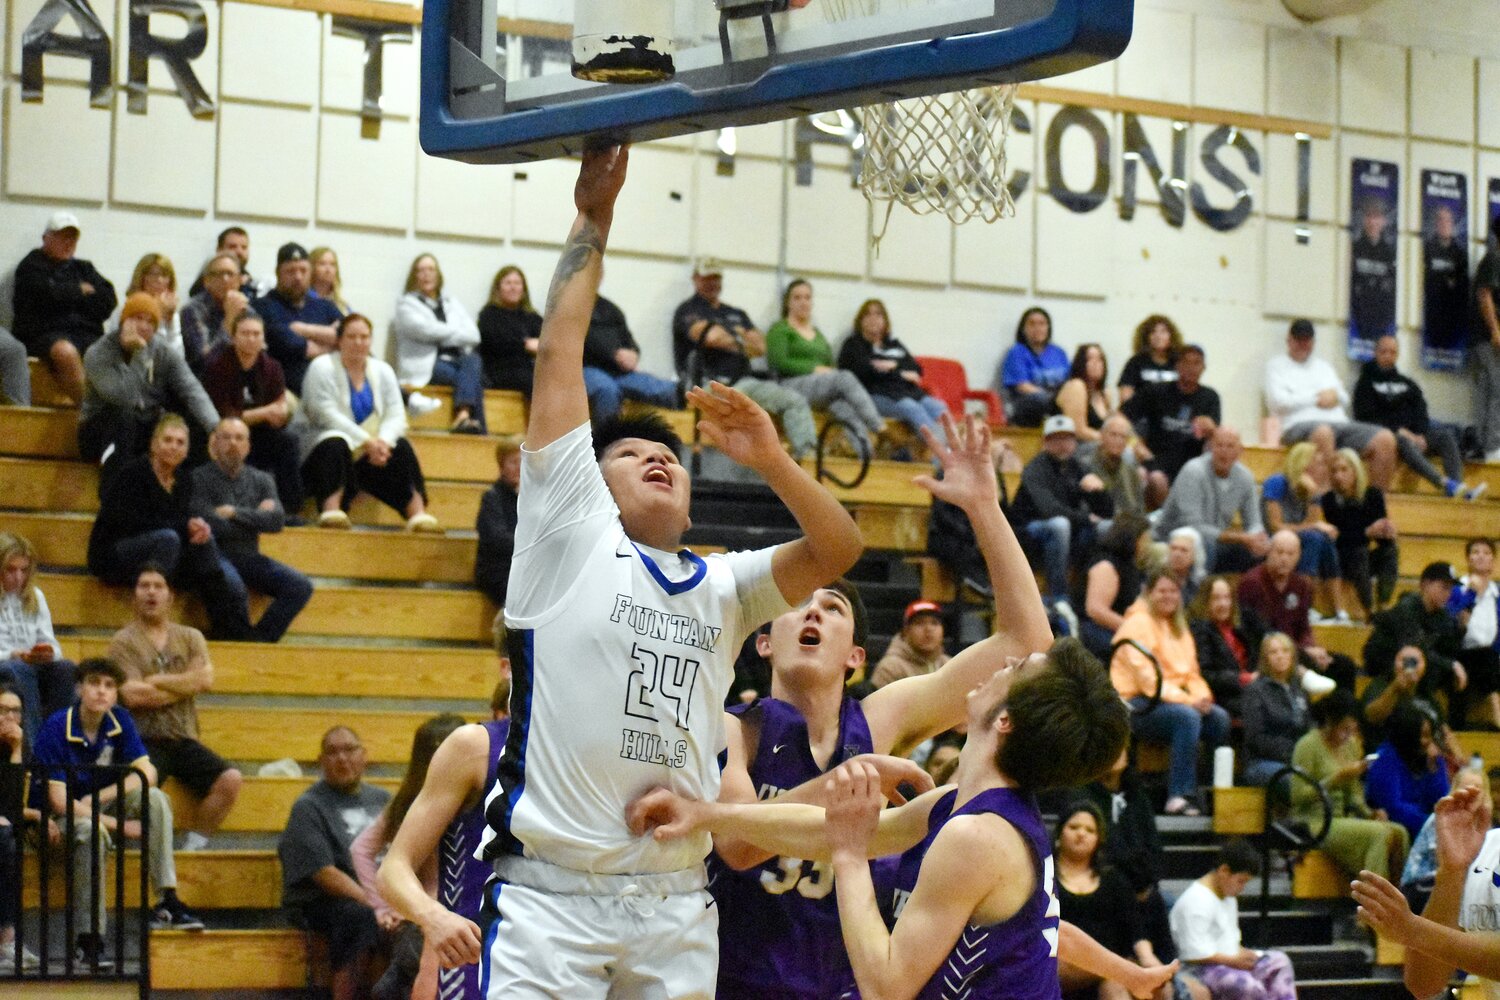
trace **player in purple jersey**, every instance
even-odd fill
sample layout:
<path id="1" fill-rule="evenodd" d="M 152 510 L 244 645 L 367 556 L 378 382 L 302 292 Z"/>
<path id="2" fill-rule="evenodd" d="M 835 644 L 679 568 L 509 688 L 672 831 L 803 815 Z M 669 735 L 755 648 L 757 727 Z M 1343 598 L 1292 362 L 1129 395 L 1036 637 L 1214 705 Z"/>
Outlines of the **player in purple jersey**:
<path id="1" fill-rule="evenodd" d="M 491 702 L 497 718 L 481 724 L 464 726 L 452 733 L 433 755 L 426 780 L 393 841 L 379 871 L 380 892 L 393 908 L 422 928 L 425 948 L 435 953 L 440 965 L 438 995 L 445 1000 L 482 1000 L 479 985 L 480 919 L 485 886 L 493 869 L 473 856 L 485 826 L 482 804 L 484 794 L 494 783 L 499 757 L 505 745 L 510 723 L 500 688 L 508 697 L 509 683 L 503 680 Z M 437 900 L 426 894 L 417 872 L 435 851 L 440 862 Z M 497 627 L 503 642 L 503 625 Z"/>
<path id="2" fill-rule="evenodd" d="M 846 695 L 844 681 L 865 659 L 864 609 L 857 590 L 843 582 L 819 590 L 807 604 L 778 618 L 756 647 L 772 666 L 772 697 L 732 711 L 727 728 L 729 750 L 719 802 L 822 802 L 826 773 L 856 755 L 902 753 L 935 734 L 964 722 L 966 692 L 993 674 L 999 664 L 1051 643 L 1051 635 L 1027 562 L 999 508 L 987 427 L 973 419 L 962 429 L 945 416 L 944 441 L 927 441 L 944 470 L 943 480 L 921 477 L 918 482 L 941 498 L 965 510 L 973 524 L 997 594 L 1005 595 L 997 611 L 997 633 L 932 674 L 891 683 L 858 702 Z M 711 888 L 720 906 L 719 1000 L 763 997 L 770 991 L 789 1000 L 829 1000 L 853 989 L 853 974 L 841 940 L 834 880 L 828 862 L 769 853 L 726 835 L 716 836 Z M 873 756 L 888 791 L 911 774 L 918 792 L 930 787 L 930 779 L 908 761 Z M 1030 591 L 1032 600 L 1013 599 Z"/>

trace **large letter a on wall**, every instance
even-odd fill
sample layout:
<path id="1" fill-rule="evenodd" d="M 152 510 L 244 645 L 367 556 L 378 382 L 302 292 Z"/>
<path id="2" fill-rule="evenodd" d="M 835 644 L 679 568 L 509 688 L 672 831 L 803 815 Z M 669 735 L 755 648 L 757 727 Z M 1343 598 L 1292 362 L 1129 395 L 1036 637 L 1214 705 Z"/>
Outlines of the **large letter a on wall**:
<path id="1" fill-rule="evenodd" d="M 43 56 L 49 53 L 88 60 L 90 64 L 89 85 L 91 106 L 107 108 L 110 104 L 111 44 L 103 25 L 87 0 L 48 0 L 24 30 L 22 38 L 22 100 L 39 103 L 43 98 Z M 69 15 L 78 27 L 78 36 L 59 34 L 54 30 L 64 17 Z"/>

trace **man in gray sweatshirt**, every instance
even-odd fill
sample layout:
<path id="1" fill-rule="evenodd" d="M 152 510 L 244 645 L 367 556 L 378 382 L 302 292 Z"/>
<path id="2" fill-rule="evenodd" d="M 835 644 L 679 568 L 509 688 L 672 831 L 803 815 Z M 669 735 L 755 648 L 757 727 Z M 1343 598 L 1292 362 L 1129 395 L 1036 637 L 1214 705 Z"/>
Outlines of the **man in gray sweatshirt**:
<path id="1" fill-rule="evenodd" d="M 286 518 L 278 497 L 274 477 L 245 463 L 250 447 L 249 429 L 239 418 L 229 417 L 219 422 L 209 443 L 212 460 L 191 473 L 191 503 L 193 514 L 208 520 L 219 548 L 220 563 L 229 586 L 244 601 L 250 588 L 268 595 L 273 600 L 252 630 L 255 641 L 277 642 L 312 596 L 313 586 L 305 575 L 260 553 L 258 546 L 259 534 L 281 532 Z"/>
<path id="2" fill-rule="evenodd" d="M 1207 561 L 1213 572 L 1242 572 L 1265 557 L 1270 542 L 1261 520 L 1259 490 L 1251 471 L 1239 461 L 1244 449 L 1238 432 L 1231 427 L 1220 426 L 1211 437 L 1210 452 L 1186 462 L 1175 479 L 1156 526 L 1156 536 L 1164 541 L 1177 528 L 1189 527 L 1200 533 Z"/>

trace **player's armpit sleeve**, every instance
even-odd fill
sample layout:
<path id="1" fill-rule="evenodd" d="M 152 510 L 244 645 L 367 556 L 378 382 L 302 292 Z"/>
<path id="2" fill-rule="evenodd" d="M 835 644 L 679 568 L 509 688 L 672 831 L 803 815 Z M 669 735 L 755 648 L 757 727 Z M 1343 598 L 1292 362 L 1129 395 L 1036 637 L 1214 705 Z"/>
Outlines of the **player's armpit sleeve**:
<path id="1" fill-rule="evenodd" d="M 721 556 L 729 565 L 734 575 L 737 594 L 741 608 L 740 631 L 736 638 L 737 645 L 757 628 L 791 609 L 776 583 L 772 570 L 772 556 L 779 545 L 764 549 L 727 553 Z"/>

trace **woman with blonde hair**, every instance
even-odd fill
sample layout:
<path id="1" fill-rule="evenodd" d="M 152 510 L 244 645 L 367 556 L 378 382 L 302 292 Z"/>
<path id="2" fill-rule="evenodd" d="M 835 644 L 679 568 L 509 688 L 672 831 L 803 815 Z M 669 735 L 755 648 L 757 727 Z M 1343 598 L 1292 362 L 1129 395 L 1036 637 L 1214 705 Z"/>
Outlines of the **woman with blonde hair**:
<path id="1" fill-rule="evenodd" d="M 479 314 L 480 352 L 487 382 L 490 388 L 516 390 L 530 397 L 542 318 L 533 307 L 525 274 L 517 265 L 506 265 L 497 272 L 492 282 L 489 299 Z"/>
<path id="2" fill-rule="evenodd" d="M 1131 641 L 1117 648 L 1109 665 L 1113 686 L 1132 707 L 1131 726 L 1136 739 L 1169 744 L 1168 798 L 1164 810 L 1169 815 L 1201 815 L 1195 802 L 1199 740 L 1211 750 L 1227 741 L 1230 720 L 1224 709 L 1214 703 L 1213 695 L 1200 670 L 1194 641 L 1183 616 L 1180 584 L 1172 573 L 1158 569 L 1148 576 L 1144 596 L 1128 609 L 1114 642 Z M 1159 702 L 1147 709 L 1158 690 L 1157 667 L 1160 671 Z"/>
<path id="3" fill-rule="evenodd" d="M 473 318 L 459 300 L 444 292 L 444 278 L 435 256 L 423 252 L 412 261 L 402 295 L 398 301 L 392 327 L 396 337 L 397 369 L 402 385 L 418 388 L 431 384 L 452 387 L 453 422 L 450 429 L 454 433 L 485 434 L 483 363 L 477 351 L 481 335 Z"/>
<path id="4" fill-rule="evenodd" d="M 1272 631 L 1264 636 L 1260 649 L 1258 674 L 1244 690 L 1241 699 L 1244 764 L 1241 777 L 1245 785 L 1266 786 L 1277 771 L 1289 764 L 1296 744 L 1309 727 L 1308 699 L 1297 679 L 1297 649 L 1286 633 Z"/>
<path id="5" fill-rule="evenodd" d="M 1139 393 L 1148 392 L 1160 385 L 1177 381 L 1176 360 L 1184 345 L 1183 336 L 1173 321 L 1165 315 L 1154 314 L 1145 318 L 1136 328 L 1132 342 L 1132 355 L 1127 361 L 1117 382 L 1120 406 L 1123 406 Z"/>
<path id="6" fill-rule="evenodd" d="M 313 249 L 309 255 L 311 266 L 311 290 L 335 305 L 341 315 L 347 315 L 350 311 L 349 305 L 342 296 L 341 272 L 337 254 L 331 247 L 320 246 Z"/>
<path id="7" fill-rule="evenodd" d="M 1388 515 L 1383 491 L 1370 484 L 1365 464 L 1357 451 L 1346 447 L 1335 453 L 1332 463 L 1331 489 L 1320 499 L 1324 515 L 1338 532 L 1335 542 L 1343 581 L 1352 587 L 1367 617 L 1391 601 L 1397 579 L 1399 558 L 1396 527 Z M 1372 576 L 1377 584 L 1372 589 Z"/>
<path id="8" fill-rule="evenodd" d="M 67 706 L 73 699 L 75 665 L 64 657 L 54 632 L 49 608 L 41 591 L 33 582 L 37 559 L 35 549 L 25 537 L 0 533 L 0 682 L 12 683 L 21 694 L 27 732 L 34 733 L 51 713 Z"/>
<path id="9" fill-rule="evenodd" d="M 1340 532 L 1325 516 L 1321 501 L 1330 484 L 1330 464 L 1328 456 L 1311 443 L 1303 441 L 1288 448 L 1282 471 L 1268 477 L 1262 485 L 1262 510 L 1266 531 L 1271 534 L 1284 529 L 1296 532 L 1302 545 L 1297 571 L 1313 580 L 1316 587 L 1315 597 L 1326 607 L 1331 606 L 1339 623 L 1351 621 L 1344 605 L 1340 576 L 1339 552 L 1335 544 Z"/>
<path id="10" fill-rule="evenodd" d="M 155 298 L 160 306 L 161 317 L 156 336 L 182 353 L 182 338 L 175 268 L 171 260 L 163 254 L 152 252 L 142 256 L 137 263 L 122 301 L 133 293 L 144 292 Z"/>
<path id="11" fill-rule="evenodd" d="M 941 415 L 948 410 L 945 404 L 929 394 L 921 387 L 922 369 L 905 345 L 894 335 L 886 305 L 879 299 L 871 298 L 862 303 L 855 315 L 851 334 L 847 337 L 838 354 L 838 369 L 852 372 L 867 391 L 881 417 L 901 420 L 918 436 L 925 426 L 936 436 L 941 436 Z"/>

